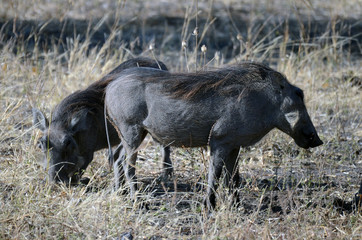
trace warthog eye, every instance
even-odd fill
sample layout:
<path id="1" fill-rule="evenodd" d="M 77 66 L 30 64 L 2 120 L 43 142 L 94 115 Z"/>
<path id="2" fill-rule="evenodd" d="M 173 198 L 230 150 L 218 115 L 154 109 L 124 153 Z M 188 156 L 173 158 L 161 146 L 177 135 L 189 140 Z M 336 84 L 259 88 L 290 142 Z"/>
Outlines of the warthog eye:
<path id="1" fill-rule="evenodd" d="M 69 153 L 71 153 L 75 150 L 76 144 L 73 138 L 71 137 L 65 137 L 67 138 L 63 139 L 62 145 L 65 150 Z"/>
<path id="2" fill-rule="evenodd" d="M 72 142 L 70 138 L 65 138 L 67 139 L 64 139 L 62 144 L 63 144 L 64 147 L 68 147 Z"/>

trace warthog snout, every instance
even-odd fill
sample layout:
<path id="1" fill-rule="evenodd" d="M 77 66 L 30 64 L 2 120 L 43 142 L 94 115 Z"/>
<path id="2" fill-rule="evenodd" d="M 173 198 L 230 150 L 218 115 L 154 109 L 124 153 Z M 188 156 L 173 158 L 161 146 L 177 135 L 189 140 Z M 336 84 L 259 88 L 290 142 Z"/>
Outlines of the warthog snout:
<path id="1" fill-rule="evenodd" d="M 44 137 L 39 140 L 39 146 L 46 155 L 45 158 L 46 167 L 48 171 L 49 180 L 53 182 L 63 182 L 67 184 L 72 183 L 77 183 L 81 176 L 82 171 L 81 170 L 84 163 L 83 159 L 79 153 L 78 146 L 73 137 L 66 135 L 60 141 L 56 142 L 54 137 L 52 137 L 53 141 L 49 141 L 49 137 Z"/>
<path id="2" fill-rule="evenodd" d="M 64 163 L 60 169 L 56 166 L 50 166 L 48 171 L 49 179 L 52 182 L 57 183 L 62 182 L 68 185 L 69 184 L 76 184 L 78 181 L 80 177 L 78 174 L 73 174 L 72 172 L 68 173 L 66 169 L 68 164 L 71 165 L 70 163 Z"/>
<path id="3" fill-rule="evenodd" d="M 301 147 L 306 149 L 311 148 L 313 148 L 319 146 L 323 144 L 322 140 L 319 137 L 315 128 L 310 120 L 308 115 L 309 124 L 298 127 L 297 127 L 291 135 L 295 141 L 296 144 Z"/>
<path id="4" fill-rule="evenodd" d="M 322 145 L 323 143 L 317 134 L 316 131 L 313 131 L 303 130 L 303 135 L 304 135 L 307 140 L 308 138 L 309 143 L 309 147 L 312 148 Z"/>

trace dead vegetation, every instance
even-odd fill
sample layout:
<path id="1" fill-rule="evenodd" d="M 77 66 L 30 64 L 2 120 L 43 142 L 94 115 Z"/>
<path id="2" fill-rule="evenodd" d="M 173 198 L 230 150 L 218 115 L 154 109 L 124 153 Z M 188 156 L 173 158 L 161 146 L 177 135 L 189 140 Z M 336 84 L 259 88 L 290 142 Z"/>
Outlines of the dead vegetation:
<path id="1" fill-rule="evenodd" d="M 180 40 L 178 51 L 143 46 L 143 55 L 159 58 L 167 64 L 171 71 L 213 67 L 245 60 L 265 61 L 285 74 L 291 82 L 304 90 L 307 107 L 324 145 L 310 151 L 298 148 L 291 138 L 275 130 L 252 148 L 240 150 L 239 156 L 242 185 L 238 190 L 241 198 L 241 206 L 230 206 L 230 197 L 227 189 L 220 188 L 218 192 L 218 209 L 208 216 L 202 204 L 207 175 L 208 155 L 204 149 L 173 149 L 172 156 L 175 172 L 175 178 L 163 184 L 156 181 L 161 171 L 159 146 L 150 140 L 145 142 L 145 147 L 140 153 L 137 169 L 141 188 L 139 201 L 134 203 L 127 196 L 112 191 L 113 176 L 108 167 L 105 151 L 99 151 L 85 175 L 90 178 L 89 184 L 72 187 L 61 185 L 55 186 L 48 183 L 36 142 L 40 132 L 32 127 L 31 107 L 37 107 L 48 113 L 59 101 L 72 92 L 85 87 L 99 79 L 117 65 L 134 54 L 130 49 L 113 47 L 110 43 L 117 35 L 110 35 L 103 45 L 96 48 L 89 48 L 90 39 L 83 41 L 72 36 L 63 42 L 65 51 L 60 52 L 55 48 L 50 48 L 46 51 L 35 45 L 31 52 L 20 42 L 4 41 L 0 30 L 0 115 L 0 239 L 120 239 L 123 234 L 131 234 L 137 239 L 360 239 L 362 235 L 361 210 L 357 210 L 353 200 L 362 177 L 361 78 L 362 61 L 360 52 L 352 52 L 343 47 L 352 38 L 342 37 L 336 32 L 317 36 L 308 43 L 290 41 L 287 28 L 284 34 L 280 37 L 268 42 L 257 40 L 251 46 L 248 37 L 233 36 L 237 41 L 231 43 L 236 49 L 232 58 L 226 59 L 224 55 L 211 48 L 195 51 L 195 36 L 190 32 L 184 32 L 180 39 L 186 41 L 187 46 L 182 46 Z M 69 1 L 65 8 L 59 2 L 37 1 L 29 8 L 21 1 L 2 1 L 10 8 L 5 12 L 2 7 L 0 14 L 2 18 L 47 19 L 51 16 L 60 19 L 66 16 L 83 19 L 106 14 L 113 14 L 109 7 L 114 1 L 95 1 Z M 303 1 L 303 4 L 295 4 L 295 13 L 322 12 L 326 15 L 359 15 L 361 7 L 359 1 L 332 1 L 340 7 L 321 1 Z M 174 5 L 167 1 L 161 11 L 170 11 L 185 17 L 185 25 L 195 23 L 195 6 L 190 3 Z M 273 13 L 284 12 L 285 7 L 269 1 L 256 5 L 248 1 L 238 1 L 239 6 L 251 6 L 249 14 L 257 14 L 265 9 Z M 147 1 L 138 5 L 128 0 L 122 10 L 131 15 L 152 5 Z M 200 12 L 207 14 L 209 1 L 199 1 Z M 215 1 L 215 6 L 227 6 L 234 1 Z M 210 27 L 205 30 L 217 34 L 220 29 L 214 29 L 210 19 Z M 202 38 L 202 32 L 207 25 L 202 25 L 198 38 Z M 213 9 L 227 13 L 224 7 Z M 157 10 L 150 8 L 148 15 Z M 125 1 L 117 1 L 120 7 Z"/>

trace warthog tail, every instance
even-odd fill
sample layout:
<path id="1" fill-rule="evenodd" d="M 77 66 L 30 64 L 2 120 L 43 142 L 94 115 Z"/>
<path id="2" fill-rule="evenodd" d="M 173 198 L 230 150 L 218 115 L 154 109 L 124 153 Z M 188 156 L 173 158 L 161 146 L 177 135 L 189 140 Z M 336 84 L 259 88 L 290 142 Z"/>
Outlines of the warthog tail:
<path id="1" fill-rule="evenodd" d="M 107 118 L 106 105 L 104 105 L 104 117 L 105 127 L 106 135 L 108 146 L 108 156 L 109 166 L 111 170 L 112 168 L 112 167 L 114 163 L 114 157 L 111 144 L 110 141 L 109 133 L 108 129 Z"/>

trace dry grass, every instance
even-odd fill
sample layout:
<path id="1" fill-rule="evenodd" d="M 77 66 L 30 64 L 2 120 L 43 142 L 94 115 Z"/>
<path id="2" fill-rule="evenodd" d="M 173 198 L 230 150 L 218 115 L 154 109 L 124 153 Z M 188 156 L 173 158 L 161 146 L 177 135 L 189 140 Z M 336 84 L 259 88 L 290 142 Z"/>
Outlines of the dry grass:
<path id="1" fill-rule="evenodd" d="M 135 203 L 130 201 L 127 196 L 112 192 L 112 173 L 108 169 L 105 152 L 100 150 L 85 174 L 91 179 L 89 186 L 67 187 L 63 185 L 53 186 L 45 180 L 46 174 L 38 160 L 43 159 L 35 144 L 40 132 L 32 127 L 31 108 L 35 106 L 49 112 L 62 99 L 75 90 L 86 87 L 130 56 L 123 49 L 111 49 L 107 44 L 101 49 L 88 51 L 87 44 L 72 40 L 68 42 L 68 51 L 60 53 L 54 50 L 43 52 L 36 49 L 29 56 L 21 45 L 14 46 L 12 42 L 3 43 L 0 53 L 0 103 L 1 107 L 0 128 L 0 239 L 119 239 L 123 233 L 131 231 L 135 239 L 362 239 L 362 223 L 361 212 L 354 212 L 350 205 L 361 179 L 361 141 L 362 137 L 361 118 L 361 79 L 362 59 L 352 57 L 337 46 L 346 40 L 334 35 L 336 41 L 317 47 L 309 45 L 301 46 L 298 54 L 284 51 L 285 47 L 294 43 L 279 38 L 268 45 L 263 44 L 238 55 L 232 62 L 247 58 L 259 61 L 267 60 L 273 63 L 274 67 L 286 74 L 290 81 L 305 90 L 307 107 L 324 143 L 321 147 L 308 151 L 299 149 L 289 137 L 275 130 L 254 147 L 240 150 L 240 170 L 244 185 L 239 190 L 242 203 L 239 207 L 231 206 L 227 189 L 218 189 L 218 210 L 208 217 L 201 202 L 205 192 L 203 188 L 207 172 L 208 156 L 203 149 L 173 149 L 172 159 L 176 170 L 175 181 L 179 188 L 175 192 L 172 181 L 163 186 L 154 181 L 160 173 L 160 148 L 150 141 L 140 154 L 140 158 L 147 160 L 138 162 L 137 173 L 142 180 L 141 200 Z M 2 1 L 11 8 L 6 12 L 1 8 L 0 17 L 49 18 L 55 10 L 59 17 L 70 16 L 86 18 L 85 13 L 91 9 L 95 14 L 112 13 L 101 4 L 114 4 L 113 1 L 68 1 L 68 7 L 63 8 L 59 2 L 35 0 L 33 6 L 29 8 L 21 1 Z M 341 14 L 354 13 L 358 1 L 333 1 L 341 8 L 333 8 L 317 0 L 313 6 L 319 9 L 339 9 Z M 195 65 L 193 52 L 186 52 L 189 67 Z M 178 55 L 162 53 L 159 57 L 163 60 L 176 61 L 166 56 Z M 218 67 L 219 61 L 215 58 L 209 65 Z M 274 51 L 280 51 L 280 58 L 273 58 Z M 140 207 L 145 201 L 148 205 L 148 210 Z M 260 6 L 276 9 L 275 4 Z M 204 60 L 200 54 L 199 62 L 203 66 Z M 183 51 L 178 57 L 185 60 Z M 168 66 L 172 71 L 177 66 Z M 14 47 L 19 50 L 13 53 Z"/>

